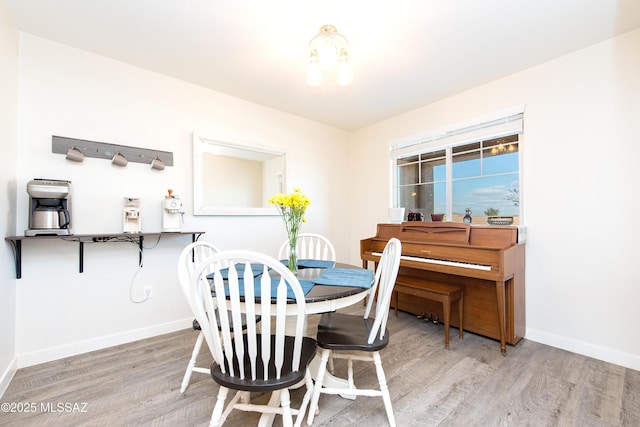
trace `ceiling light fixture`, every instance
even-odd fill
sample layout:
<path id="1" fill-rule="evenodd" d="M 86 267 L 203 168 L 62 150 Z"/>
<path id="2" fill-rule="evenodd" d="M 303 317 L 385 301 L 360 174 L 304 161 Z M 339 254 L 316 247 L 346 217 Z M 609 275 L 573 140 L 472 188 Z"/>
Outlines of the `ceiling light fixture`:
<path id="1" fill-rule="evenodd" d="M 500 154 L 511 153 L 515 151 L 514 145 L 510 144 L 509 143 L 506 147 L 504 144 L 501 143 L 491 148 L 491 154 L 494 155 Z"/>
<path id="2" fill-rule="evenodd" d="M 310 57 L 309 58 L 309 66 L 307 76 L 307 84 L 310 86 L 318 86 L 322 84 L 324 74 L 335 71 L 337 84 L 343 86 L 351 84 L 353 77 L 348 61 L 348 43 L 346 38 L 342 34 L 338 33 L 336 27 L 332 25 L 324 25 L 320 28 L 320 32 L 312 38 L 309 44 Z"/>

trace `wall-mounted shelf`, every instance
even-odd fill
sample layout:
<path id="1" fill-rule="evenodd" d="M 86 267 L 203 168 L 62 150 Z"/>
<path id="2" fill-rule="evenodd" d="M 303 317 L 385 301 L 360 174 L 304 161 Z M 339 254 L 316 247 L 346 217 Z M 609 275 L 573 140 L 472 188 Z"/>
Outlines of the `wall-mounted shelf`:
<path id="1" fill-rule="evenodd" d="M 99 234 L 48 235 L 26 236 L 8 236 L 4 239 L 11 244 L 14 253 L 16 274 L 17 279 L 21 279 L 22 255 L 22 241 L 30 241 L 46 239 L 56 239 L 73 242 L 79 243 L 79 272 L 83 273 L 84 245 L 86 243 L 119 242 L 126 242 L 138 244 L 139 250 L 139 265 L 142 266 L 143 243 L 145 237 L 150 236 L 161 236 L 188 235 L 192 235 L 192 242 L 194 242 L 205 232 L 195 231 L 184 231 L 182 232 L 163 232 L 147 233 L 149 232 L 133 233 Z"/>

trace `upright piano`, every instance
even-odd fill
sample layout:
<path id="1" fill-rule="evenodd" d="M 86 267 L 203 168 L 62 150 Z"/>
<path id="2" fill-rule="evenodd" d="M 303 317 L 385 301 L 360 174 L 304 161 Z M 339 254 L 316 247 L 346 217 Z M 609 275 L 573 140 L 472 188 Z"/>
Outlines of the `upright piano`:
<path id="1" fill-rule="evenodd" d="M 399 224 L 377 224 L 377 235 L 360 241 L 360 250 L 363 267 L 367 269 L 369 260 L 377 264 L 388 240 L 394 236 L 402 242 L 402 249 L 399 276 L 409 276 L 419 287 L 421 280 L 427 286 L 430 281 L 462 286 L 464 295 L 463 321 L 465 330 L 500 341 L 501 352 L 506 355 L 506 344 L 516 345 L 525 334 L 525 244 L 517 226 L 474 225 L 452 222 L 428 222 L 412 221 Z M 421 298 L 400 293 L 397 304 L 400 310 L 420 315 L 426 312 L 438 314 L 442 319 L 442 308 L 440 304 Z M 457 308 L 454 304 L 451 315 L 451 324 L 459 328 Z"/>

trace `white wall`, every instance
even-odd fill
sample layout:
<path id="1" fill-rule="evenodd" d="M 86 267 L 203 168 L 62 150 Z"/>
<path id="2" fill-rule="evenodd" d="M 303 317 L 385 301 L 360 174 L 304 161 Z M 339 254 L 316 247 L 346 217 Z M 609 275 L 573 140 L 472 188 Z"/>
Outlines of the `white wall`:
<path id="1" fill-rule="evenodd" d="M 351 134 L 21 33 L 19 57 L 17 166 L 0 171 L 4 199 L 10 202 L 5 234 L 20 233 L 27 227 L 27 182 L 36 176 L 72 180 L 74 233 L 120 232 L 123 196 L 141 196 L 144 232 L 160 229 L 160 201 L 169 187 L 185 199 L 185 230 L 206 230 L 205 238 L 224 248 L 246 247 L 274 254 L 285 236 L 279 217 L 193 217 L 191 210 L 191 131 L 196 130 L 282 148 L 288 152 L 289 187 L 299 186 L 313 199 L 304 229 L 329 235 L 341 256 L 359 264 L 359 240 L 374 234 L 376 224 L 387 220 L 389 173 L 388 142 L 516 105 L 525 104 L 523 219 L 529 230 L 527 249 L 527 338 L 640 370 L 640 340 L 636 340 L 639 256 L 635 246 L 640 236 L 634 220 L 640 209 L 636 187 L 640 172 L 632 163 L 638 157 L 640 76 L 640 30 L 463 93 Z M 6 246 L 3 264 L 1 286 L 1 321 L 0 371 L 12 363 L 11 345 L 3 339 L 11 334 L 12 287 L 16 284 L 16 352 L 20 367 L 188 326 L 192 319 L 176 283 L 174 260 L 189 238 L 172 237 L 145 251 L 145 267 L 137 274 L 137 248 L 127 244 L 88 244 L 85 249 L 85 274 L 77 273 L 77 244 L 54 241 L 24 242 L 23 279 L 13 281 L 12 255 Z M 172 151 L 176 166 L 158 172 L 136 162 L 121 170 L 103 160 L 87 159 L 79 165 L 51 152 L 51 134 Z M 15 60 L 15 32 L 2 27 L 1 59 L 8 59 L 9 68 L 0 70 L 12 92 L 11 75 Z M 0 107 L 9 111 L 9 119 L 0 119 L 2 137 L 10 142 L 15 132 L 10 118 L 15 105 L 3 97 Z M 154 299 L 141 305 L 129 302 L 130 285 L 138 298 L 145 283 L 154 285 Z"/>
<path id="2" fill-rule="evenodd" d="M 351 242 L 374 235 L 376 222 L 386 222 L 389 197 L 383 190 L 389 187 L 387 146 L 389 142 L 521 104 L 525 104 L 523 156 L 523 220 L 528 229 L 526 256 L 526 338 L 640 370 L 640 340 L 638 336 L 640 289 L 640 230 L 636 221 L 640 208 L 640 169 L 636 166 L 640 155 L 640 29 L 622 36 L 385 121 L 355 133 L 351 147 L 355 175 L 352 179 L 356 189 L 363 189 L 353 194 L 352 206 L 368 207 L 352 214 Z M 359 258 L 355 244 L 351 250 L 352 261 Z"/>
<path id="3" fill-rule="evenodd" d="M 17 88 L 18 72 L 18 31 L 10 24 L 3 4 L 0 4 L 0 95 L 0 147 L 2 147 L 2 167 L 0 167 L 0 226 L 0 236 L 15 235 L 16 165 Z M 4 392 L 17 368 L 15 353 L 15 311 L 16 304 L 15 279 L 11 247 L 5 243 L 1 249 L 0 264 L 0 396 Z"/>
<path id="4" fill-rule="evenodd" d="M 237 139 L 283 149 L 288 153 L 289 190 L 294 186 L 301 188 L 312 200 L 303 230 L 325 234 L 335 242 L 339 253 L 348 254 L 347 223 L 340 218 L 346 196 L 338 190 L 347 177 L 346 156 L 335 155 L 345 151 L 349 136 L 346 132 L 305 120 L 108 59 L 25 34 L 20 34 L 20 58 L 17 195 L 17 229 L 20 234 L 28 227 L 26 184 L 34 177 L 72 180 L 72 225 L 75 234 L 121 232 L 124 196 L 141 197 L 142 231 L 159 231 L 161 226 L 161 201 L 169 188 L 182 197 L 186 210 L 184 230 L 206 231 L 203 238 L 224 249 L 247 248 L 275 255 L 286 235 L 280 217 L 221 217 L 192 215 L 192 131 Z M 157 246 L 144 252 L 144 267 L 137 273 L 137 247 L 126 243 L 85 244 L 84 273 L 78 274 L 78 244 L 54 240 L 24 241 L 23 246 L 23 278 L 17 281 L 16 351 L 20 367 L 189 326 L 192 318 L 177 283 L 175 265 L 181 248 L 191 241 L 189 237 L 166 237 Z M 126 168 L 115 167 L 105 160 L 88 158 L 82 163 L 68 162 L 63 155 L 51 153 L 51 135 L 172 151 L 175 165 L 158 172 L 143 164 L 130 162 Z M 136 305 L 128 300 L 131 286 L 135 298 L 141 298 L 143 285 L 153 285 L 153 300 Z M 147 239 L 144 246 L 154 246 L 155 239 Z"/>

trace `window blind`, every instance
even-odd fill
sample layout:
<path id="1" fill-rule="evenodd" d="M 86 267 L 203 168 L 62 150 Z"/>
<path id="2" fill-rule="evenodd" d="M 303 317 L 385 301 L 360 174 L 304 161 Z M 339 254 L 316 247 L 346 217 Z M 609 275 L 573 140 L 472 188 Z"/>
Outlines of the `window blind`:
<path id="1" fill-rule="evenodd" d="M 492 139 L 510 135 L 519 134 L 523 133 L 523 112 L 521 112 L 502 117 L 460 127 L 453 127 L 449 130 L 445 129 L 433 132 L 403 143 L 399 143 L 391 146 L 391 154 L 392 160 L 430 151 L 434 149 L 460 145 L 468 143 Z"/>

